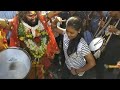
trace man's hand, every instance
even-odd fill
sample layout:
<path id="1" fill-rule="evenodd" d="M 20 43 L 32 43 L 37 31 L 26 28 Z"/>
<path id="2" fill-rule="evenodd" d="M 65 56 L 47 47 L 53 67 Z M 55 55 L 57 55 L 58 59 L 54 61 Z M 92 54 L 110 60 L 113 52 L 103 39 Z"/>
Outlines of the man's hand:
<path id="1" fill-rule="evenodd" d="M 116 35 L 120 35 L 120 29 L 119 31 L 116 27 L 115 29 L 115 26 L 111 25 L 109 25 L 106 32 L 107 32 L 106 35 L 110 35 L 108 34 L 112 33 Z"/>
<path id="2" fill-rule="evenodd" d="M 61 17 L 56 17 L 55 19 L 51 24 L 52 28 L 57 28 L 57 23 L 59 22 L 61 25 L 63 21 Z"/>
<path id="3" fill-rule="evenodd" d="M 62 21 L 63 21 L 61 17 L 56 17 L 55 22 L 59 22 L 62 23 Z"/>
<path id="4" fill-rule="evenodd" d="M 111 25 L 108 26 L 108 31 L 114 33 L 115 33 L 119 30 L 118 29 L 114 27 L 116 26 Z"/>
<path id="5" fill-rule="evenodd" d="M 120 70 L 120 61 L 118 61 L 117 63 L 117 67 L 118 65 Z"/>
<path id="6" fill-rule="evenodd" d="M 51 11 L 48 13 L 48 17 L 51 18 L 57 15 L 63 11 Z"/>

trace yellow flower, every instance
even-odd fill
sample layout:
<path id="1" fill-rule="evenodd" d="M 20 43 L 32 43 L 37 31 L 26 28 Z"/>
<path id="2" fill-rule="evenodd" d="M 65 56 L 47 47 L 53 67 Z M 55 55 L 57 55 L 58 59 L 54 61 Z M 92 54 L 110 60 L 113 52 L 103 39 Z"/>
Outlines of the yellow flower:
<path id="1" fill-rule="evenodd" d="M 28 36 L 28 38 L 32 36 L 30 35 L 26 35 L 27 38 Z"/>
<path id="2" fill-rule="evenodd" d="M 20 37 L 20 40 L 23 41 L 24 39 L 24 37 Z"/>
<path id="3" fill-rule="evenodd" d="M 29 35 L 30 38 L 32 38 L 32 35 Z"/>

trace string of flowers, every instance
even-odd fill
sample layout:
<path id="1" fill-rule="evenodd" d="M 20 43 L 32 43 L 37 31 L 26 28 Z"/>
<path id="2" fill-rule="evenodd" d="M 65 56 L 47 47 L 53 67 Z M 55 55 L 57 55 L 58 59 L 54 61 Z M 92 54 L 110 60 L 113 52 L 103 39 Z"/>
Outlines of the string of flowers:
<path id="1" fill-rule="evenodd" d="M 39 59 L 40 58 L 44 55 L 46 50 L 49 37 L 48 36 L 48 32 L 47 34 L 46 30 L 42 30 L 41 32 L 40 28 L 37 28 L 35 31 L 36 35 L 40 35 L 36 37 L 33 37 L 33 36 L 30 30 L 25 30 L 25 28 L 23 24 L 24 23 L 20 23 L 19 25 L 18 32 L 19 39 L 25 43 L 30 52 L 34 57 Z"/>

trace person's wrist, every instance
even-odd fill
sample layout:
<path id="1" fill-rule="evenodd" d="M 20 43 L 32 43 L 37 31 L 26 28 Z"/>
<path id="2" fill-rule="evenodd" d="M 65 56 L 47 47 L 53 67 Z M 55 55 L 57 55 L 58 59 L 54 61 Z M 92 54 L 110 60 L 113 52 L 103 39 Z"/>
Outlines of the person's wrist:
<path id="1" fill-rule="evenodd" d="M 78 71 L 78 69 L 75 69 L 75 73 L 78 74 L 79 74 Z"/>
<path id="2" fill-rule="evenodd" d="M 120 31 L 119 30 L 115 32 L 116 35 L 120 35 Z"/>

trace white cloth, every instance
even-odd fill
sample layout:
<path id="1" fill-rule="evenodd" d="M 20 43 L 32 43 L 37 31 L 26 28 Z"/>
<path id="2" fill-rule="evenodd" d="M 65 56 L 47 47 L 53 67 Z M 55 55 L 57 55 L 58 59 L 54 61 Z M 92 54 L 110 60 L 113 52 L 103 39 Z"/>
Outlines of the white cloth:
<path id="1" fill-rule="evenodd" d="M 23 21 L 21 21 L 25 27 L 26 29 L 24 30 L 29 30 L 30 29 L 32 33 L 33 37 L 36 37 L 35 30 L 38 28 L 40 28 L 40 30 L 44 30 L 44 28 L 43 24 L 39 21 L 38 20 L 38 25 L 37 25 L 33 27 L 32 27 Z"/>

